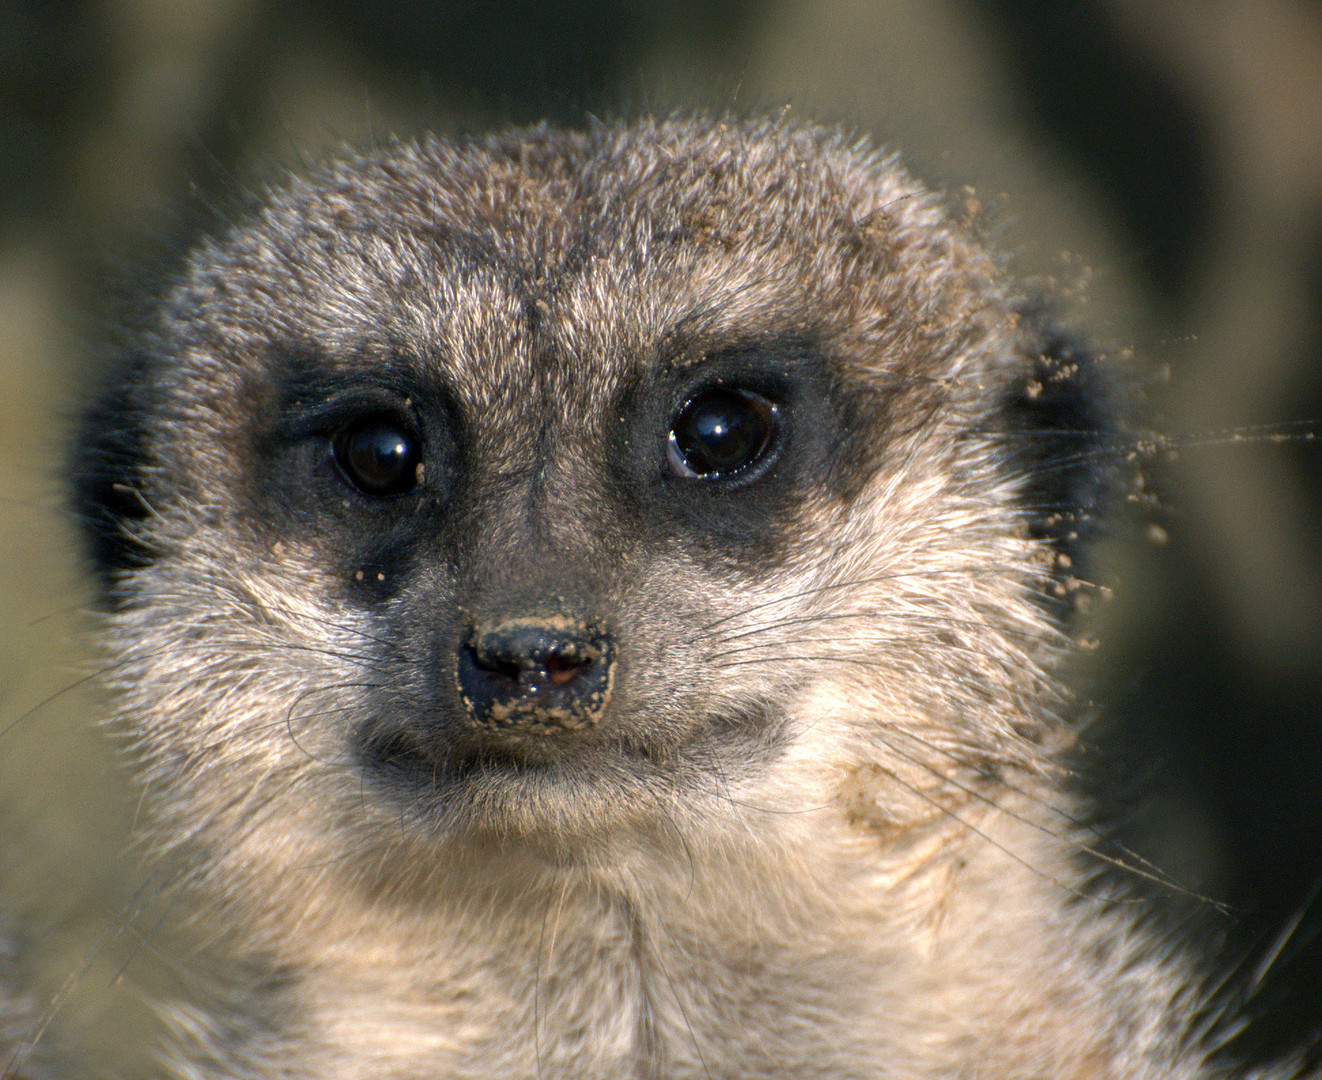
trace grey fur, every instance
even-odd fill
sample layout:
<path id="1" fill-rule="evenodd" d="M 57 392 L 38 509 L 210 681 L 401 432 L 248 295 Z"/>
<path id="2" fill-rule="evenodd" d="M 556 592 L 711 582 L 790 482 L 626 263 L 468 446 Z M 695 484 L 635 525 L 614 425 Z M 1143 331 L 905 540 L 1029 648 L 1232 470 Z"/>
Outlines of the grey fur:
<path id="1" fill-rule="evenodd" d="M 1090 881 L 1058 763 L 1073 739 L 1056 670 L 1070 649 L 1056 597 L 1075 594 L 1076 543 L 1107 481 L 1102 380 L 1026 309 L 992 256 L 896 163 L 818 129 L 700 119 L 562 132 L 538 127 L 457 145 L 432 139 L 341 161 L 278 191 L 252 220 L 197 251 L 84 427 L 75 487 L 106 587 L 110 679 L 152 809 L 150 838 L 201 868 L 193 885 L 226 948 L 254 973 L 225 1008 L 180 1016 L 172 1066 L 180 1077 L 604 1077 L 1173 1078 L 1212 1075 L 1190 1028 L 1199 1000 L 1178 960 Z M 618 655 L 608 700 L 586 723 L 485 741 L 452 687 L 453 657 L 475 625 L 507 618 L 608 628 Z M 666 431 L 683 402 L 720 380 L 778 397 L 786 421 L 772 458 L 733 483 L 666 474 Z M 421 487 L 391 499 L 363 498 L 332 465 L 331 433 L 374 408 L 411 417 L 424 450 Z"/>

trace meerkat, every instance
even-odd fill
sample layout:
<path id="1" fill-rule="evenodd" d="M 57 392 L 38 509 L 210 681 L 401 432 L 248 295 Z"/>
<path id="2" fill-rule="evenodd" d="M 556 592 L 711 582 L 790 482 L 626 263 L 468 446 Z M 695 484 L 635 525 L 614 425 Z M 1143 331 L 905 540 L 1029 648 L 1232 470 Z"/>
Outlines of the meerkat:
<path id="1" fill-rule="evenodd" d="M 177 1013 L 167 1068 L 180 1078 L 342 1078 L 1189 1078 L 1220 1075 L 1193 1019 L 1201 1003 L 1191 972 L 1095 875 L 1060 764 L 1075 737 L 1060 674 L 1090 526 L 1114 481 L 1115 406 L 1101 365 L 1024 296 L 974 233 L 893 160 L 834 132 L 778 122 L 692 118 L 406 142 L 336 161 L 275 191 L 249 219 L 196 249 L 123 355 L 80 427 L 72 488 L 103 598 L 107 679 L 144 793 L 149 841 L 188 868 L 191 901 L 247 977 L 215 1008 Z"/>

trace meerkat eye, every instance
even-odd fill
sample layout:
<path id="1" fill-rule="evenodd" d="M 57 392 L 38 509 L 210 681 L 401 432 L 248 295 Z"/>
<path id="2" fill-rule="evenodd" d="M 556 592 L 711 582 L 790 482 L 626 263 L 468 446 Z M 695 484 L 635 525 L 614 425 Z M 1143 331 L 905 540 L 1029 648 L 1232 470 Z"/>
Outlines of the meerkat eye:
<path id="1" fill-rule="evenodd" d="M 357 418 L 342 426 L 332 435 L 331 444 L 336 462 L 347 481 L 364 494 L 379 497 L 406 494 L 418 486 L 421 470 L 421 453 L 418 440 L 406 424 L 392 417 L 378 414 Z"/>
<path id="2" fill-rule="evenodd" d="M 763 458 L 771 448 L 779 431 L 779 412 L 776 404 L 749 390 L 720 387 L 703 392 L 689 401 L 674 418 L 667 440 L 666 463 L 671 472 L 682 477 L 713 478 L 725 477 L 745 470 Z"/>

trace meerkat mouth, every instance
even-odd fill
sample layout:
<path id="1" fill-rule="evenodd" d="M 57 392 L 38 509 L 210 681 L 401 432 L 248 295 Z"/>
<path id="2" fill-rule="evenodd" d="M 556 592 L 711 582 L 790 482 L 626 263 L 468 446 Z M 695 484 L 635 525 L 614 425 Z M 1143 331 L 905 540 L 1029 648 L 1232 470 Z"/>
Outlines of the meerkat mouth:
<path id="1" fill-rule="evenodd" d="M 666 742 L 639 736 L 624 719 L 607 716 L 601 725 L 617 729 L 606 738 L 599 729 L 546 728 L 534 722 L 517 728 L 470 727 L 468 737 L 440 736 L 428 724 L 401 725 L 380 721 L 365 725 L 357 740 L 359 765 L 371 788 L 382 798 L 425 814 L 431 824 L 444 820 L 457 827 L 484 829 L 553 825 L 573 831 L 570 822 L 654 815 L 678 805 L 698 805 L 708 798 L 728 799 L 731 785 L 776 761 L 790 741 L 784 712 L 769 702 L 758 701 L 737 710 L 714 713 L 680 739 Z"/>

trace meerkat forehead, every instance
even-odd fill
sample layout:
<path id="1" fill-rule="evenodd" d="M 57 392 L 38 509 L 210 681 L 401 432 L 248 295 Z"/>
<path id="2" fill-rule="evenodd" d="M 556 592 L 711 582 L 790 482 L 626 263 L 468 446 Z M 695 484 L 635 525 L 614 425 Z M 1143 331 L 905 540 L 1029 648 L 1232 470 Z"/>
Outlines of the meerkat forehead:
<path id="1" fill-rule="evenodd" d="M 987 258 L 946 223 L 932 199 L 893 165 L 818 130 L 678 122 L 576 134 L 540 129 L 454 145 L 430 139 L 339 164 L 280 193 L 255 222 L 199 256 L 169 310 L 172 329 L 181 321 L 220 353 L 243 349 L 242 363 L 264 347 L 307 347 L 334 363 L 359 364 L 362 350 L 409 355 L 455 377 L 474 409 L 485 407 L 518 387 L 575 377 L 580 393 L 555 395 L 564 404 L 578 399 L 585 383 L 603 390 L 665 349 L 670 363 L 688 363 L 715 348 L 778 335 L 859 345 L 869 374 L 936 376 L 963 339 L 1006 314 Z"/>

